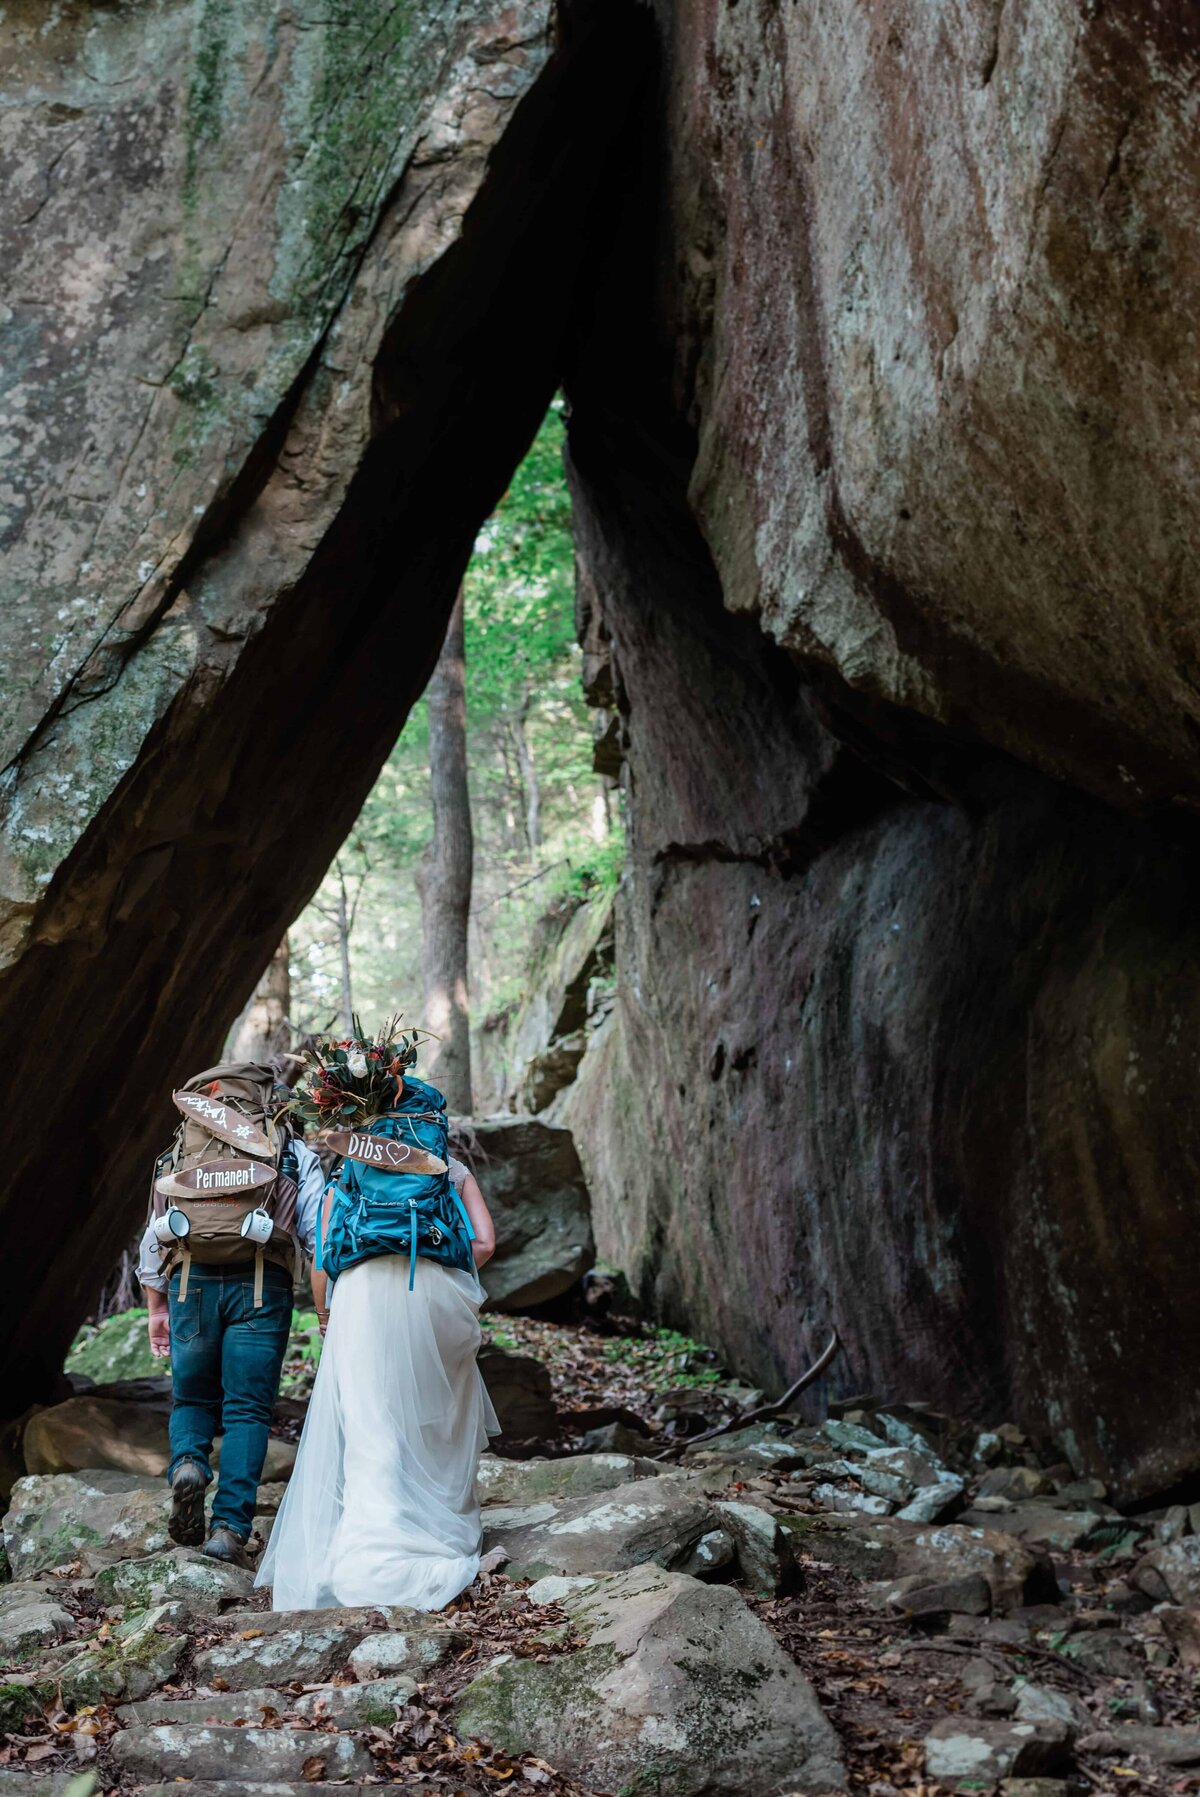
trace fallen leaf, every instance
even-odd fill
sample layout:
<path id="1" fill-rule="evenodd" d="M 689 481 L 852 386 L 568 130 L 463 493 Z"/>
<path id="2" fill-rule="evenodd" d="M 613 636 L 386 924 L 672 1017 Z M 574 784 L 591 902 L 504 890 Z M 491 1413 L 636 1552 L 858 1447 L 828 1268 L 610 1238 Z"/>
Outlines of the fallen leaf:
<path id="1" fill-rule="evenodd" d="M 247 1641 L 262 1638 L 265 1631 L 261 1629 L 248 1629 L 238 1632 L 235 1638 L 242 1641 Z"/>
<path id="2" fill-rule="evenodd" d="M 306 1759 L 302 1767 L 302 1776 L 305 1782 L 320 1782 L 323 1778 L 325 1770 L 325 1760 L 320 1756 L 314 1755 Z"/>

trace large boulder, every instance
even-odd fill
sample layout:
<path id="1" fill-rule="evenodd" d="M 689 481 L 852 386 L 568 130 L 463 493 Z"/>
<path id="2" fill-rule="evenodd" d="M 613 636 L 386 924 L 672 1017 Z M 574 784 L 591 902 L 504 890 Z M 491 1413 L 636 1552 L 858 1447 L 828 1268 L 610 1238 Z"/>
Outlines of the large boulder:
<path id="1" fill-rule="evenodd" d="M 788 1791 L 823 1792 L 845 1788 L 836 1737 L 808 1682 L 736 1593 L 649 1565 L 587 1582 L 558 1597 L 584 1646 L 537 1660 L 502 1655 L 460 1694 L 455 1715 L 460 1736 L 486 1736 L 508 1751 L 534 1751 L 593 1789 L 637 1789 L 649 1772 L 661 1797 L 778 1796 Z"/>
<path id="2" fill-rule="evenodd" d="M 89 1393 L 39 1411 L 28 1422 L 24 1436 L 25 1463 L 30 1474 L 53 1474 L 105 1468 L 141 1475 L 147 1480 L 165 1473 L 171 1457 L 168 1436 L 169 1405 L 109 1400 Z"/>
<path id="3" fill-rule="evenodd" d="M 496 1252 L 482 1273 L 490 1309 L 519 1311 L 550 1300 L 573 1286 L 594 1263 L 589 1197 L 571 1134 L 567 1129 L 535 1118 L 499 1117 L 464 1123 L 452 1146 L 477 1174 L 496 1227 Z"/>
<path id="4" fill-rule="evenodd" d="M 23 1294 L 0 1321 L 0 1383 L 15 1414 L 45 1395 L 97 1286 L 137 1224 L 152 1158 L 168 1133 L 171 1080 L 208 1061 L 354 818 L 431 666 L 476 532 L 503 489 L 558 383 L 593 206 L 612 148 L 623 142 L 645 55 L 631 53 L 632 18 L 591 6 L 584 31 L 555 32 L 551 0 L 317 7 L 169 0 L 150 17 L 100 5 L 3 19 L 6 117 L 21 120 L 4 252 L 14 303 L 2 314 L 13 399 L 4 428 L 0 520 L 6 548 L 0 671 L 6 696 L 0 752 L 0 1014 L 70 1127 L 34 1127 L 22 1105 L 7 1111 L 1 1227 Z M 312 760 L 337 736 L 341 772 L 314 808 Z"/>
<path id="5" fill-rule="evenodd" d="M 493 1404 L 504 1435 L 514 1440 L 541 1440 L 556 1433 L 558 1419 L 552 1396 L 549 1372 L 543 1363 L 530 1356 L 513 1354 L 486 1342 L 479 1352 L 478 1365 Z"/>
<path id="6" fill-rule="evenodd" d="M 611 975 L 613 951 L 613 906 L 610 894 L 575 908 L 543 957 L 532 963 L 529 988 L 513 1032 L 511 1054 L 516 1089 L 511 1095 L 523 1110 L 542 1112 L 571 1081 L 586 1047 L 594 983 Z"/>
<path id="7" fill-rule="evenodd" d="M 662 0 L 664 171 L 654 210 L 630 226 L 621 278 L 602 289 L 586 354 L 569 376 L 579 602 L 588 689 L 617 736 L 632 829 L 616 916 L 617 1008 L 563 1100 L 593 1196 L 598 1252 L 625 1270 L 645 1308 L 711 1342 L 766 1390 L 784 1390 L 839 1326 L 847 1350 L 812 1401 L 870 1388 L 992 1421 L 1016 1414 L 1127 1498 L 1168 1488 L 1200 1467 L 1200 1390 L 1177 1370 L 1200 1357 L 1200 1313 L 1179 1241 L 1198 1224 L 1194 1042 L 1200 1034 L 1200 924 L 1193 898 L 1200 745 L 1194 567 L 1200 534 L 1200 448 L 1180 438 L 1200 385 L 1200 345 L 1163 327 L 1187 311 L 1200 279 L 1200 155 L 1181 69 L 1196 64 L 1194 21 L 1186 8 L 1022 6 L 703 7 Z M 646 234 L 645 305 L 628 300 L 639 229 Z"/>
<path id="8" fill-rule="evenodd" d="M 15 1414 L 44 1399 L 96 1281 L 135 1223 L 173 1069 L 206 1061 L 350 824 L 432 661 L 472 541 L 560 377 L 568 387 L 585 681 L 604 714 L 601 767 L 619 771 L 631 827 L 615 922 L 617 1004 L 561 1097 L 595 1201 L 599 1244 L 649 1308 L 698 1332 L 765 1389 L 783 1389 L 838 1324 L 847 1350 L 813 1401 L 857 1385 L 913 1391 L 986 1422 L 1017 1413 L 1125 1500 L 1177 1485 L 1198 1463 L 1200 1321 L 1180 1238 L 1195 1230 L 1200 951 L 1194 868 L 1200 753 L 1195 602 L 1200 348 L 1173 323 L 1195 311 L 1200 171 L 1189 84 L 1197 46 L 1187 7 L 1029 4 L 878 8 L 572 4 L 358 6 L 332 13 L 166 0 L 148 25 L 125 8 L 8 9 L 13 166 L 4 520 L 0 1018 L 71 1127 L 34 1128 L 24 1105 L 7 1108 L 0 1224 L 24 1300 L 0 1316 L 0 1383 Z"/>

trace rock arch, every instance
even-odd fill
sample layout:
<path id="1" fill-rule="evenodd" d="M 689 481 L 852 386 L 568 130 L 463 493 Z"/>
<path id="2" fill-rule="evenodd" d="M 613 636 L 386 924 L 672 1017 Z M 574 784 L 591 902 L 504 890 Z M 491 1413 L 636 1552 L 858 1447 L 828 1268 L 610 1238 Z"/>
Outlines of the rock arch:
<path id="1" fill-rule="evenodd" d="M 587 675 L 629 790 L 634 844 L 617 914 L 620 1005 L 567 1102 L 607 1238 L 650 1301 L 713 1338 L 765 1382 L 779 1382 L 836 1316 L 849 1350 L 835 1377 L 993 1417 L 1010 1407 L 1133 1496 L 1197 1470 L 1196 1313 L 1186 1255 L 1196 1218 L 1196 966 L 1195 450 L 1180 427 L 1198 388 L 1195 344 L 1164 322 L 1195 286 L 1197 158 L 1180 73 L 1198 58 L 1187 9 L 764 9 L 704 4 L 438 5 L 293 14 L 272 32 L 264 2 L 215 39 L 202 0 L 174 0 L 145 42 L 122 16 L 80 7 L 49 38 L 10 24 L 11 82 L 30 98 L 13 259 L 27 470 L 43 470 L 40 492 L 12 495 L 0 999 L 20 1089 L 6 1114 L 0 1228 L 28 1302 L 1 1320 L 0 1362 L 14 1406 L 51 1376 L 101 1263 L 129 1226 L 172 1070 L 208 1054 L 352 817 L 425 674 L 471 540 L 560 378 L 569 392 Z"/>

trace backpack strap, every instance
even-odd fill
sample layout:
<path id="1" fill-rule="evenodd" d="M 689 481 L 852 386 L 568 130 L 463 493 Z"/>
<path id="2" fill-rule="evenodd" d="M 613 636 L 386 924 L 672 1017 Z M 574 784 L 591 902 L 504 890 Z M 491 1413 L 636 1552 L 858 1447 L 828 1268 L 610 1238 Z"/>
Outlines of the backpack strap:
<path id="1" fill-rule="evenodd" d="M 461 1216 L 466 1231 L 468 1242 L 473 1243 L 476 1238 L 476 1233 L 465 1205 L 452 1179 L 449 1183 L 451 1196 Z"/>
<path id="2" fill-rule="evenodd" d="M 190 1269 L 192 1258 L 190 1249 L 185 1246 L 182 1251 L 182 1267 L 178 1297 L 178 1302 L 183 1302 L 187 1295 Z"/>
<path id="3" fill-rule="evenodd" d="M 262 1307 L 263 1301 L 264 1266 L 264 1247 L 258 1246 L 255 1253 L 255 1267 L 253 1297 L 253 1306 L 257 1309 Z"/>

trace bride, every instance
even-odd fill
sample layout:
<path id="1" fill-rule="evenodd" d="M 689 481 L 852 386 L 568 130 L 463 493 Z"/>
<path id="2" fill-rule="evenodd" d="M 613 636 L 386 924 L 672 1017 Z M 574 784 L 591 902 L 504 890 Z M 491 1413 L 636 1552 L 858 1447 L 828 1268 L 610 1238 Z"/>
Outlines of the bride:
<path id="1" fill-rule="evenodd" d="M 470 1219 L 472 1269 L 394 1250 L 358 1260 L 332 1280 L 315 1268 L 312 1283 L 324 1347 L 294 1469 L 255 1583 L 272 1587 L 275 1610 L 373 1605 L 439 1610 L 470 1584 L 478 1571 L 481 1528 L 475 1481 L 480 1451 L 499 1426 L 476 1364 L 483 1293 L 477 1272 L 495 1250 L 494 1228 L 479 1186 L 466 1166 L 446 1156 L 456 1207 Z M 364 1053 L 392 1053 L 389 1028 L 379 1044 L 340 1043 L 347 1087 Z M 434 1089 L 406 1077 L 394 1059 L 396 1104 L 410 1101 L 413 1089 L 442 1103 Z M 323 1231 L 329 1243 L 336 1195 L 333 1183 L 324 1196 Z M 324 1061 L 301 1102 L 312 1104 L 320 1079 L 331 1080 Z"/>

